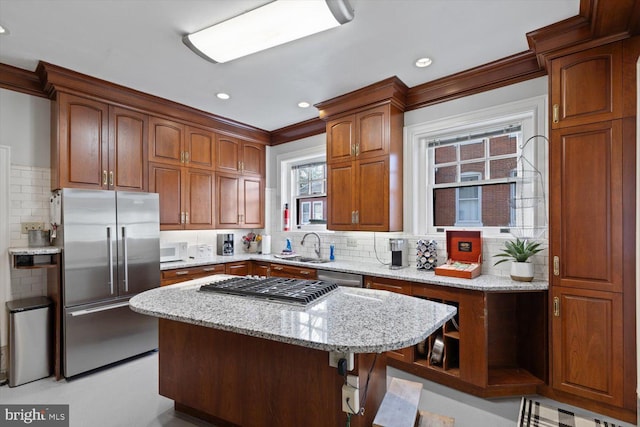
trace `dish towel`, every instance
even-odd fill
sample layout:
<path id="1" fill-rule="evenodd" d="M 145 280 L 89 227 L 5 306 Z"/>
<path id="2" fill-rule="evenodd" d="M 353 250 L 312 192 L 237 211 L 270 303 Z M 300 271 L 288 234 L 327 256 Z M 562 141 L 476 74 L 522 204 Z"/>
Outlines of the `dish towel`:
<path id="1" fill-rule="evenodd" d="M 587 418 L 576 415 L 572 412 L 523 397 L 521 403 L 518 427 L 617 427 L 613 423 L 592 418 Z"/>

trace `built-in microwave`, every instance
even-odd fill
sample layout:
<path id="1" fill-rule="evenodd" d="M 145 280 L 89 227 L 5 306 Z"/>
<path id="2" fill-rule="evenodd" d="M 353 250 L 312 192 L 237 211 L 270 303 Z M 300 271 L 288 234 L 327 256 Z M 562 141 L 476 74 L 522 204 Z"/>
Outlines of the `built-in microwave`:
<path id="1" fill-rule="evenodd" d="M 161 242 L 160 247 L 160 262 L 166 262 L 188 260 L 188 242 Z"/>

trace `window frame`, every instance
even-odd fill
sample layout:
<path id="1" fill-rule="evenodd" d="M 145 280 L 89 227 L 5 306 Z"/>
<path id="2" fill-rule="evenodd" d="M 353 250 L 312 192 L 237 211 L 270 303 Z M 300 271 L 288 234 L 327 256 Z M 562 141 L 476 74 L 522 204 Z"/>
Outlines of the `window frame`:
<path id="1" fill-rule="evenodd" d="M 479 130 L 519 122 L 522 126 L 522 142 L 535 135 L 547 135 L 547 94 L 492 107 L 432 121 L 404 127 L 404 164 L 405 172 L 403 184 L 405 191 L 405 195 L 404 210 L 405 231 L 418 235 L 429 235 L 442 236 L 447 229 L 466 229 L 472 226 L 448 227 L 437 227 L 433 225 L 433 195 L 428 189 L 432 179 L 430 166 L 428 141 L 447 135 L 466 132 L 473 133 Z M 547 174 L 548 154 L 548 147 L 541 143 L 537 149 L 534 144 L 527 144 L 524 155 L 544 171 L 545 183 L 544 191 L 547 198 L 545 208 L 548 204 L 548 178 Z M 483 236 L 494 237 L 511 237 L 503 231 L 510 227 L 476 227 L 472 228 L 482 230 Z M 536 224 L 546 220 L 549 212 L 538 212 L 534 221 Z M 500 182 L 508 182 L 510 178 L 500 178 Z"/>

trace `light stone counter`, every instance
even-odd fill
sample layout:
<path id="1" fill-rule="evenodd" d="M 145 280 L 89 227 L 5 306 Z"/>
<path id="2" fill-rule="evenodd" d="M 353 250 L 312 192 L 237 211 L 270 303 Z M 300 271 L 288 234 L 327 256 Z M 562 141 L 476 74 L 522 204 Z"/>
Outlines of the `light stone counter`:
<path id="1" fill-rule="evenodd" d="M 402 269 L 392 270 L 386 265 L 378 263 L 367 263 L 355 261 L 335 261 L 324 263 L 309 263 L 277 258 L 273 255 L 247 254 L 240 254 L 232 256 L 218 256 L 208 259 L 161 263 L 161 270 L 186 268 L 200 265 L 215 264 L 252 260 L 256 261 L 275 262 L 283 264 L 302 266 L 322 270 L 329 270 L 403 280 L 415 282 L 488 292 L 500 292 L 543 291 L 548 289 L 548 281 L 535 280 L 531 282 L 520 282 L 514 281 L 507 277 L 488 275 L 481 275 L 473 279 L 464 279 L 435 275 L 434 271 L 417 270 L 414 265 Z"/>
<path id="2" fill-rule="evenodd" d="M 377 353 L 411 346 L 423 340 L 456 314 L 455 307 L 385 291 L 342 287 L 305 307 L 238 296 L 199 292 L 200 284 L 222 280 L 234 276 L 216 275 L 154 289 L 134 296 L 130 301 L 131 310 L 148 315 L 263 338 L 320 350 L 350 353 Z"/>

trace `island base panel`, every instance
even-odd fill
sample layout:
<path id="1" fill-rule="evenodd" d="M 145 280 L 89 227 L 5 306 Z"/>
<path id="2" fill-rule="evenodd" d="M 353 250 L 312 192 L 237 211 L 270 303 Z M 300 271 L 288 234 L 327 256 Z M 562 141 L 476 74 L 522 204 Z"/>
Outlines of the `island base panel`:
<path id="1" fill-rule="evenodd" d="M 176 410 L 222 425 L 235 425 L 244 427 L 297 425 L 325 427 L 329 425 L 346 425 L 346 414 L 342 411 L 341 398 L 343 379 L 336 370 L 328 365 L 328 352 L 160 318 L 159 336 L 160 394 L 174 400 Z M 364 416 L 352 416 L 351 427 L 371 426 L 386 389 L 386 355 L 358 354 L 355 358 L 355 369 L 348 374 L 360 376 L 362 400 L 368 372 L 375 362 L 369 384 Z"/>

